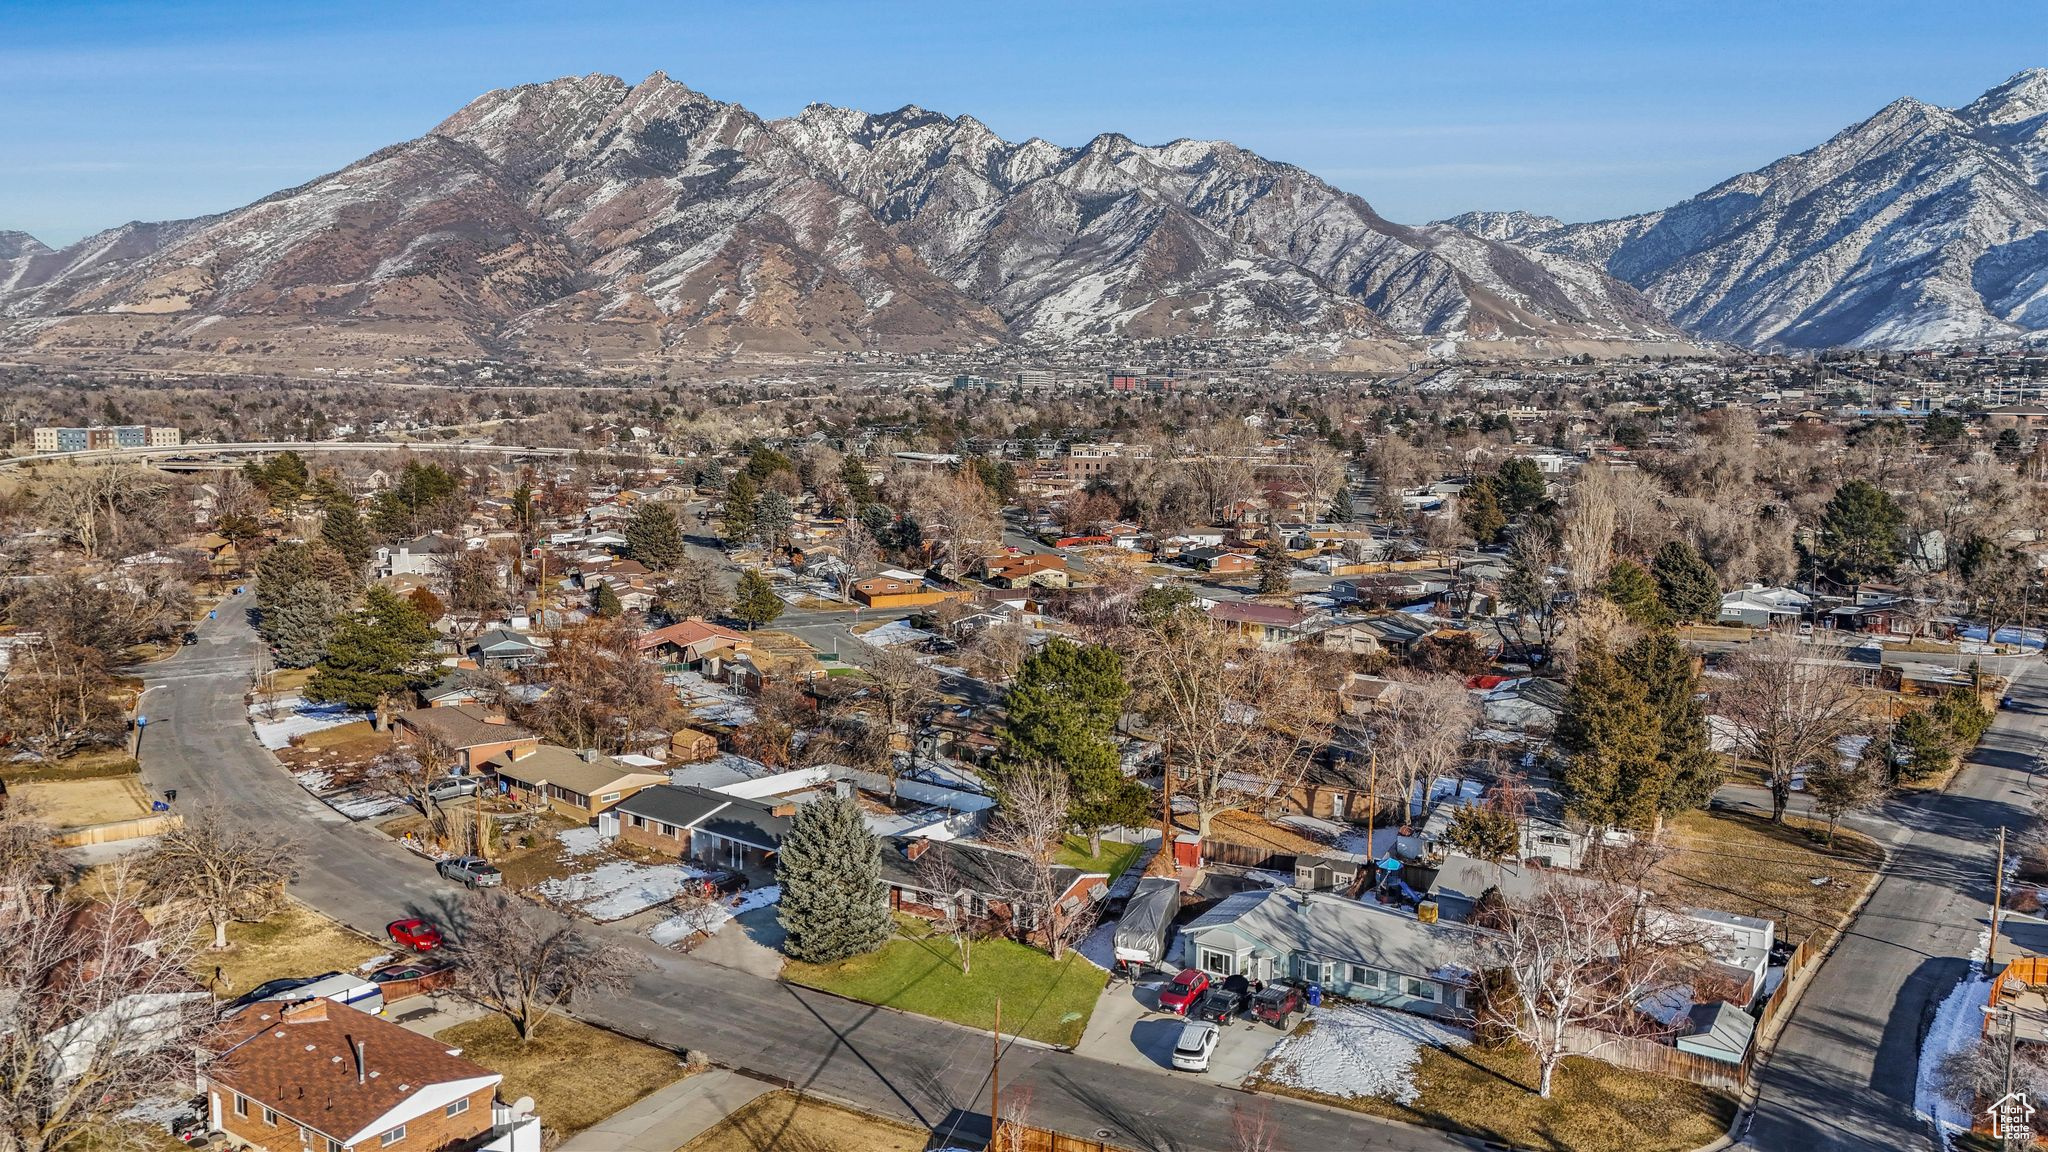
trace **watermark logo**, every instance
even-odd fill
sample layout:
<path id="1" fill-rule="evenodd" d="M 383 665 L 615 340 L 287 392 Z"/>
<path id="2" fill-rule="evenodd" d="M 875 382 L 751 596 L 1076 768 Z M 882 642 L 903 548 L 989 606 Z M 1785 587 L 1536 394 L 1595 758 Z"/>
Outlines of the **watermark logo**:
<path id="1" fill-rule="evenodd" d="M 2031 1104 L 2025 1093 L 2012 1092 L 1993 1104 L 1986 1114 L 1990 1119 L 1991 1133 L 1995 1139 L 2004 1140 L 2032 1136 L 2031 1118 L 2036 1110 Z"/>

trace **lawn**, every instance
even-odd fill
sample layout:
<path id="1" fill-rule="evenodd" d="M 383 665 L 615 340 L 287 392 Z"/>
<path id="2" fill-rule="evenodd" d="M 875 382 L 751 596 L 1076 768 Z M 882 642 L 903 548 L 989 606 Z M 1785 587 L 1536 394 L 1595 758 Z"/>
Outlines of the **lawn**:
<path id="1" fill-rule="evenodd" d="M 900 935 L 878 952 L 830 965 L 812 965 L 791 961 L 782 969 L 785 980 L 846 997 L 984 1029 L 992 1028 L 996 999 L 1002 999 L 1004 1032 L 1069 1047 L 1079 1042 L 1108 975 L 1070 949 L 1057 964 L 1043 951 L 1007 939 L 976 940 L 971 951 L 970 973 L 962 974 L 949 938 L 927 936 L 923 922 L 904 917 Z"/>
<path id="2" fill-rule="evenodd" d="M 51 763 L 11 763 L 6 770 L 6 778 L 10 786 L 29 782 L 89 780 L 133 776 L 139 773 L 139 764 L 128 750 L 125 739 L 118 747 L 94 749 L 80 752 Z"/>
<path id="3" fill-rule="evenodd" d="M 780 1152 L 920 1152 L 930 1139 L 925 1131 L 786 1091 L 765 1094 L 736 1111 L 686 1145 L 678 1152 L 758 1152 L 766 1148 Z"/>
<path id="4" fill-rule="evenodd" d="M 553 1017 L 541 1023 L 532 1041 L 522 1043 L 506 1018 L 495 1014 L 438 1032 L 436 1038 L 461 1049 L 464 1056 L 504 1075 L 500 1096 L 508 1101 L 531 1095 L 544 1128 L 565 1135 L 580 1131 L 687 1074 L 675 1053 L 565 1017 Z"/>
<path id="5" fill-rule="evenodd" d="M 1475 1046 L 1449 1050 L 1425 1046 L 1415 1073 L 1416 1101 L 1407 1105 L 1385 1097 L 1336 1097 L 1253 1078 L 1252 1086 L 1261 1091 L 1304 1098 L 1373 1115 L 1457 1132 L 1516 1148 L 1562 1152 L 1662 1152 L 1700 1147 L 1724 1135 L 1737 1107 L 1733 1096 L 1682 1081 L 1622 1069 L 1590 1059 L 1568 1058 L 1557 1070 L 1550 1100 L 1536 1095 L 1537 1065 L 1533 1055 L 1522 1049 L 1488 1051 Z"/>
<path id="6" fill-rule="evenodd" d="M 282 977 L 314 976 L 333 971 L 355 971 L 370 958 L 391 953 L 393 948 L 357 933 L 295 901 L 290 901 L 262 922 L 230 924 L 228 933 L 229 949 L 217 952 L 205 948 L 194 957 L 195 977 L 224 998 L 233 998 L 268 980 Z M 202 929 L 202 942 L 211 945 L 211 927 Z M 214 980 L 216 967 L 222 979 L 218 985 Z"/>
<path id="7" fill-rule="evenodd" d="M 1091 856 L 1088 850 L 1088 839 L 1084 836 L 1074 836 L 1068 838 L 1054 858 L 1056 863 L 1077 868 L 1087 872 L 1107 872 L 1112 883 L 1129 867 L 1142 851 L 1142 845 L 1135 843 L 1120 843 L 1105 839 L 1100 844 L 1101 854 Z"/>
<path id="8" fill-rule="evenodd" d="M 100 778 L 51 780 L 22 783 L 13 786 L 10 794 L 38 819 L 57 829 L 73 828 L 116 822 L 149 814 L 149 803 L 137 777 L 126 775 Z"/>
<path id="9" fill-rule="evenodd" d="M 1672 852 L 1662 865 L 1665 894 L 1680 904 L 1777 920 L 1781 937 L 1796 942 L 1814 934 L 1838 929 L 1881 865 L 1883 853 L 1874 842 L 1854 832 L 1838 829 L 1832 848 L 1825 843 L 1825 826 L 1790 815 L 1782 826 L 1758 815 L 1721 811 L 1693 811 L 1673 818 L 1664 837 Z"/>

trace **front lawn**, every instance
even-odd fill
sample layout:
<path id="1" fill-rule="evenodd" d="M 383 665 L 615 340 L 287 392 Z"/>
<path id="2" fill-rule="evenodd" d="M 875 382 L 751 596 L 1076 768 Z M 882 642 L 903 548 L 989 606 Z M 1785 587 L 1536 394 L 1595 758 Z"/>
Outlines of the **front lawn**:
<path id="1" fill-rule="evenodd" d="M 786 1091 L 776 1091 L 763 1095 L 729 1115 L 686 1145 L 680 1152 L 759 1152 L 764 1149 L 782 1149 L 791 1152 L 921 1152 L 931 1138 L 925 1131 Z"/>
<path id="2" fill-rule="evenodd" d="M 1108 976 L 1070 948 L 1058 963 L 1038 949 L 1000 938 L 975 941 L 968 973 L 962 974 L 950 938 L 929 936 L 923 923 L 906 917 L 897 936 L 878 952 L 830 965 L 809 965 L 790 960 L 782 970 L 785 980 L 863 1002 L 891 1007 L 986 1030 L 993 1026 L 996 1000 L 1001 998 L 1003 1031 L 1070 1048 L 1079 1041 Z"/>
<path id="3" fill-rule="evenodd" d="M 1268 1068 L 1256 1073 L 1249 1085 L 1260 1091 L 1303 1098 L 1382 1117 L 1447 1130 L 1515 1148 L 1561 1152 L 1673 1152 L 1709 1144 L 1724 1135 L 1737 1107 L 1733 1096 L 1686 1082 L 1627 1070 L 1591 1059 L 1569 1058 L 1556 1071 L 1551 1099 L 1536 1095 L 1537 1063 L 1525 1049 L 1487 1051 L 1475 1045 L 1449 1049 L 1424 1045 L 1412 1078 L 1415 1099 L 1407 1104 L 1385 1095 L 1344 1097 L 1293 1086 L 1267 1078 Z"/>
<path id="4" fill-rule="evenodd" d="M 361 935 L 296 901 L 289 901 L 261 922 L 229 924 L 229 948 L 224 951 L 200 950 L 193 959 L 195 977 L 222 998 L 234 998 L 273 978 L 318 976 L 332 971 L 355 972 L 369 959 L 396 952 L 394 947 Z M 202 942 L 211 945 L 211 926 L 200 929 Z"/>
<path id="5" fill-rule="evenodd" d="M 1767 817 L 1728 811 L 1693 811 L 1676 816 L 1666 828 L 1665 843 L 1673 850 L 1661 865 L 1664 893 L 1678 904 L 1776 920 L 1782 937 L 1793 942 L 1838 930 L 1882 864 L 1883 852 L 1871 839 L 1839 828 L 1831 848 L 1825 841 L 1825 825 L 1789 815 L 1785 824 L 1773 824 Z"/>
<path id="6" fill-rule="evenodd" d="M 1085 872 L 1107 872 L 1112 883 L 1126 871 L 1141 853 L 1143 845 L 1135 843 L 1121 843 L 1106 839 L 1101 842 L 1099 855 L 1090 856 L 1087 836 L 1070 836 L 1053 858 L 1055 863 L 1077 868 Z"/>
<path id="7" fill-rule="evenodd" d="M 685 1075 L 686 1069 L 675 1053 L 559 1015 L 541 1022 L 533 1040 L 522 1043 L 506 1018 L 495 1014 L 437 1032 L 436 1038 L 462 1050 L 463 1056 L 504 1075 L 500 1096 L 507 1101 L 531 1095 L 544 1128 L 565 1135 L 582 1130 Z"/>

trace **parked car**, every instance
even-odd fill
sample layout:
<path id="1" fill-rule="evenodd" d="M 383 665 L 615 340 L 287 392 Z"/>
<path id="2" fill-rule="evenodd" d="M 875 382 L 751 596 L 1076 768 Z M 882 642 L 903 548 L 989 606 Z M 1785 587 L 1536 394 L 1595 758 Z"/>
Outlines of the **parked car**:
<path id="1" fill-rule="evenodd" d="M 443 934 L 435 925 L 423 918 L 413 917 L 395 921 L 387 925 L 387 933 L 395 943 L 417 952 L 430 951 L 441 946 L 443 942 Z"/>
<path id="2" fill-rule="evenodd" d="M 700 893 L 705 896 L 728 897 L 736 896 L 750 888 L 750 883 L 744 875 L 734 870 L 725 868 L 713 868 L 705 871 L 697 880 Z"/>
<path id="3" fill-rule="evenodd" d="M 435 782 L 428 789 L 428 797 L 438 803 L 476 794 L 481 786 L 478 778 L 470 776 L 449 776 Z"/>
<path id="4" fill-rule="evenodd" d="M 192 631 L 187 631 L 181 635 L 181 645 L 194 645 L 198 643 L 199 639 L 198 634 Z"/>
<path id="5" fill-rule="evenodd" d="M 1245 995 L 1225 985 L 1212 984 L 1196 1002 L 1190 1015 L 1195 1018 L 1225 1025 L 1245 1007 Z"/>
<path id="6" fill-rule="evenodd" d="M 1158 1000 L 1160 1009 L 1178 1015 L 1186 1015 L 1194 1004 L 1211 985 L 1207 974 L 1197 969 L 1187 969 L 1179 973 L 1161 992 Z"/>
<path id="7" fill-rule="evenodd" d="M 240 1007 L 259 1002 L 277 998 L 283 994 L 315 982 L 320 977 L 289 977 L 270 980 L 257 986 L 231 1003 L 230 1007 Z"/>
<path id="8" fill-rule="evenodd" d="M 1214 1023 L 1191 1020 L 1184 1025 L 1172 1054 L 1172 1064 L 1176 1069 L 1194 1072 L 1205 1072 L 1209 1070 L 1212 1057 L 1220 1038 L 1220 1028 Z"/>
<path id="9" fill-rule="evenodd" d="M 1253 1018 L 1290 1032 L 1298 1022 L 1305 1003 L 1304 992 L 1297 986 L 1285 983 L 1272 983 L 1259 990 L 1252 998 L 1249 1011 Z"/>
<path id="10" fill-rule="evenodd" d="M 503 881 L 502 873 L 493 865 L 478 856 L 459 856 L 441 860 L 437 865 L 437 871 L 445 878 L 459 882 L 470 888 L 500 886 Z"/>

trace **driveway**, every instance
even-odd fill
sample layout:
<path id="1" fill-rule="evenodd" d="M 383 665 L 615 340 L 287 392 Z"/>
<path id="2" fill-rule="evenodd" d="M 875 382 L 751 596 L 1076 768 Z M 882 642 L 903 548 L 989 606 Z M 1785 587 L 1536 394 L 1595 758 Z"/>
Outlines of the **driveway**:
<path id="1" fill-rule="evenodd" d="M 1170 1072 L 1177 1076 L 1197 1078 L 1200 1074 L 1173 1071 L 1171 1056 L 1186 1019 L 1157 1009 L 1157 998 L 1166 981 L 1163 977 L 1134 983 L 1112 982 L 1103 993 L 1076 1052 L 1084 1056 L 1121 1067 Z M 1270 1026 L 1240 1018 L 1223 1027 L 1207 1078 L 1234 1087 L 1255 1071 L 1285 1034 Z"/>

